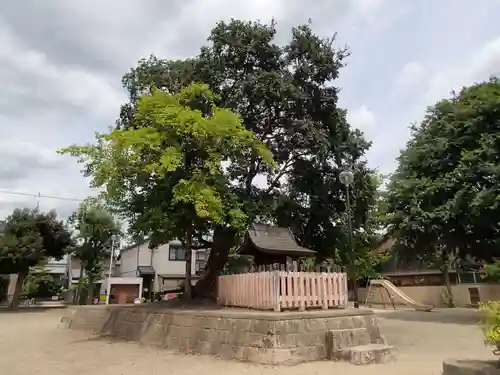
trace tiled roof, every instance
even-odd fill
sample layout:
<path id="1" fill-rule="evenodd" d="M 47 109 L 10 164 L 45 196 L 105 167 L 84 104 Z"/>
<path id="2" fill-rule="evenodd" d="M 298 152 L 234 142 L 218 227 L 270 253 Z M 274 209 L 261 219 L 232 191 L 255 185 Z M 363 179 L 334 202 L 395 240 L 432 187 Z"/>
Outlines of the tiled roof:
<path id="1" fill-rule="evenodd" d="M 282 227 L 276 227 L 265 224 L 259 224 L 253 223 L 248 232 L 248 237 L 252 244 L 258 249 L 263 252 L 276 254 L 281 253 L 284 255 L 288 253 L 298 256 L 306 256 L 315 254 L 315 251 L 299 246 L 296 242 L 290 229 Z"/>

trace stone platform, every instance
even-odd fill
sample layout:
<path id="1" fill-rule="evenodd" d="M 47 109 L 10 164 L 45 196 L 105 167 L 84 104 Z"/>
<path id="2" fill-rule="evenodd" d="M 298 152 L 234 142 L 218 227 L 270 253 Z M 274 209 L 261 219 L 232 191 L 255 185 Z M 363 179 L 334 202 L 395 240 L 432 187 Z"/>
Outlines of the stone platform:
<path id="1" fill-rule="evenodd" d="M 205 354 L 227 359 L 239 360 L 269 364 L 289 364 L 326 359 L 340 359 L 345 358 L 346 353 L 357 353 L 355 346 L 369 352 L 372 344 L 377 352 L 385 348 L 385 343 L 380 333 L 376 318 L 372 310 L 363 309 L 322 310 L 299 312 L 265 312 L 225 308 L 217 309 L 185 309 L 146 304 L 142 305 L 81 306 L 69 307 L 61 320 L 63 326 L 72 329 L 88 330 L 97 335 L 136 341 L 141 343 L 200 354 Z M 364 355 L 365 360 L 358 363 L 350 357 L 351 363 L 360 364 L 374 363 L 387 357 L 378 355 Z M 374 359 L 367 362 L 366 358 Z"/>
<path id="2" fill-rule="evenodd" d="M 500 360 L 492 360 L 488 361 L 482 360 L 447 360 L 443 362 L 443 375 L 500 375 Z"/>

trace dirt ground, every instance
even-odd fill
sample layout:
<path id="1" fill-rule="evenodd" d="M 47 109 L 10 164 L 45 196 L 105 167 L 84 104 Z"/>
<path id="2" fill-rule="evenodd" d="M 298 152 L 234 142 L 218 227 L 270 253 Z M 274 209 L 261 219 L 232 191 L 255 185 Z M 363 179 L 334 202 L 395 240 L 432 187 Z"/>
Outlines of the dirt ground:
<path id="1" fill-rule="evenodd" d="M 476 325 L 477 317 L 473 310 L 456 309 L 452 310 L 439 310 L 428 313 L 399 310 L 395 312 L 379 311 L 381 329 L 389 344 L 395 347 L 397 362 L 383 365 L 355 366 L 346 363 L 322 362 L 308 363 L 291 367 L 275 367 L 223 361 L 204 356 L 186 355 L 165 350 L 141 346 L 135 343 L 113 342 L 88 336 L 81 332 L 71 331 L 58 327 L 62 311 L 0 313 L 0 374 L 11 375 L 35 374 L 40 375 L 134 375 L 138 374 L 157 375 L 192 375 L 196 374 L 211 375 L 229 374 L 254 375 L 305 375 L 341 373 L 345 375 L 354 374 L 381 374 L 427 375 L 440 374 L 443 360 L 447 358 L 493 358 L 491 350 L 483 345 L 481 333 Z"/>

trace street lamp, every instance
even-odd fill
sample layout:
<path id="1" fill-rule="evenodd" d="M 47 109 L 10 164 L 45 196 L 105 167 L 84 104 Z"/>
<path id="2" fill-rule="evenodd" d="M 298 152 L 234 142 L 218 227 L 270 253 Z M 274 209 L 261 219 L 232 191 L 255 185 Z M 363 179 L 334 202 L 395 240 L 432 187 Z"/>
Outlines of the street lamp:
<path id="1" fill-rule="evenodd" d="M 108 274 L 106 297 L 106 305 L 109 305 L 110 295 L 111 284 L 112 268 L 112 264 L 114 256 L 114 252 L 115 244 L 117 237 L 116 235 L 112 235 L 111 238 L 111 245 L 110 256 Z"/>
<path id="2" fill-rule="evenodd" d="M 349 170 L 345 170 L 340 173 L 339 178 L 340 182 L 345 186 L 346 190 L 346 206 L 348 225 L 348 236 L 349 266 L 353 272 L 354 278 L 353 287 L 354 307 L 359 309 L 358 292 L 358 288 L 355 269 L 354 268 L 355 257 L 354 250 L 354 245 L 352 225 L 351 215 L 350 198 L 350 193 L 349 186 L 353 183 L 354 179 L 354 174 Z"/>

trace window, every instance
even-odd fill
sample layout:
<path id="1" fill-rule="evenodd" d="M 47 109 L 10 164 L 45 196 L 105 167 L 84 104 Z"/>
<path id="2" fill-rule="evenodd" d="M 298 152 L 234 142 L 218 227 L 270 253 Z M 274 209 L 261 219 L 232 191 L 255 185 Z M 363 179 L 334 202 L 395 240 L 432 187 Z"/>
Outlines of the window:
<path id="1" fill-rule="evenodd" d="M 186 259 L 186 252 L 185 248 L 180 245 L 175 244 L 171 244 L 170 246 L 169 244 L 169 260 L 174 261 L 185 261 Z"/>

